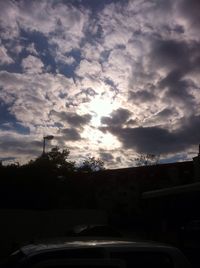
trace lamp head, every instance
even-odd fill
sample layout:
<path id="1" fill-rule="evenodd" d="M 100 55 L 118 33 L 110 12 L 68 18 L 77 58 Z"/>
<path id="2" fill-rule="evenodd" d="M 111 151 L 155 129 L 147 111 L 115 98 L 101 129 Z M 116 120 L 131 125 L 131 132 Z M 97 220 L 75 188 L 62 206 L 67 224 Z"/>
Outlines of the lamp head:
<path id="1" fill-rule="evenodd" d="M 44 139 L 49 140 L 55 139 L 54 138 L 54 136 L 52 135 L 47 135 L 49 136 L 45 136 Z"/>

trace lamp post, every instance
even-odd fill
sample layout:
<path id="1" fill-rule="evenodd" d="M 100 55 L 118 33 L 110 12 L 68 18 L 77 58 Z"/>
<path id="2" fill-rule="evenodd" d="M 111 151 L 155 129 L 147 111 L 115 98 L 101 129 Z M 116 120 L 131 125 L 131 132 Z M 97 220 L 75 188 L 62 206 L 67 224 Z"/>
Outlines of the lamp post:
<path id="1" fill-rule="evenodd" d="M 43 139 L 43 154 L 42 155 L 46 154 L 45 153 L 46 140 L 50 140 L 54 139 L 54 136 L 52 135 L 47 135 L 49 136 L 44 136 Z"/>

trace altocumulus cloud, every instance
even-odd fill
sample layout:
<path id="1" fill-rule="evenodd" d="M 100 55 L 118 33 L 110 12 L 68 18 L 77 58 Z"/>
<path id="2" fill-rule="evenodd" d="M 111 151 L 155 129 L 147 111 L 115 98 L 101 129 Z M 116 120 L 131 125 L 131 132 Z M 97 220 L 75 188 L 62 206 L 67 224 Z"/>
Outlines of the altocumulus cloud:
<path id="1" fill-rule="evenodd" d="M 190 159 L 194 152 L 195 147 L 200 141 L 199 131 L 200 123 L 200 74 L 200 40 L 199 27 L 200 21 L 198 0 L 181 0 L 169 1 L 161 0 L 145 1 L 141 0 L 77 1 L 46 0 L 42 1 L 21 1 L 9 0 L 0 2 L 0 101 L 1 115 L 0 120 L 1 158 L 25 162 L 41 153 L 42 137 L 51 134 L 56 136 L 51 145 L 69 146 L 74 160 L 86 155 L 90 152 L 92 156 L 101 157 L 105 160 L 108 167 L 123 167 L 133 165 L 134 155 L 138 153 L 153 153 L 160 154 L 163 160 L 178 156 L 180 160 Z"/>

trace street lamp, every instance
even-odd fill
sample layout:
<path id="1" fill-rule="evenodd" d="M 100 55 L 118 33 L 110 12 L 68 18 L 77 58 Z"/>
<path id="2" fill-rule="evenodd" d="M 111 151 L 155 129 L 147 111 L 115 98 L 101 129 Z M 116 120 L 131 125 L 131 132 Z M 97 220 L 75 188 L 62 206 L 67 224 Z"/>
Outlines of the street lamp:
<path id="1" fill-rule="evenodd" d="M 54 139 L 54 136 L 52 135 L 47 135 L 49 136 L 44 136 L 43 139 L 43 156 L 45 154 L 45 150 L 46 140 L 50 140 Z"/>

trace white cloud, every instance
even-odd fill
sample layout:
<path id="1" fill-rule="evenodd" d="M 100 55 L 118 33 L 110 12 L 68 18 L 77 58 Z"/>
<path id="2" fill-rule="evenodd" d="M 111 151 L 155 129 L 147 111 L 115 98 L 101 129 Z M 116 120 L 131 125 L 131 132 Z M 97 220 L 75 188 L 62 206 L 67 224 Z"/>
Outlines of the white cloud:
<path id="1" fill-rule="evenodd" d="M 10 64 L 14 62 L 12 58 L 8 55 L 7 50 L 3 45 L 0 45 L 0 65 L 5 65 L 3 64 L 7 65 Z"/>
<path id="2" fill-rule="evenodd" d="M 39 74 L 35 73 L 33 77 L 32 73 L 20 74 L 9 73 L 4 71 L 0 72 L 0 86 L 2 87 L 1 96 L 2 100 L 10 106 L 10 110 L 20 122 L 29 126 L 43 125 L 44 127 L 48 127 L 54 123 L 49 120 L 49 112 L 53 109 L 60 111 L 66 109 L 65 105 L 66 99 L 63 99 L 59 96 L 62 94 L 70 95 L 74 94 L 73 87 L 74 89 L 74 84 L 72 80 L 65 77 L 61 75 L 43 74 Z"/>
<path id="3" fill-rule="evenodd" d="M 55 56 L 55 60 L 60 63 L 65 64 L 71 65 L 72 64 L 76 61 L 75 60 L 72 56 L 68 56 L 64 55 L 59 51 L 58 50 Z"/>
<path id="4" fill-rule="evenodd" d="M 90 43 L 86 43 L 81 49 L 82 54 L 83 58 L 89 61 L 97 61 L 101 60 L 101 53 L 104 52 L 104 47 L 99 43 L 95 43 L 97 44 L 93 45 Z"/>
<path id="5" fill-rule="evenodd" d="M 42 73 L 43 71 L 44 65 L 40 59 L 34 56 L 30 55 L 29 56 L 23 59 L 22 62 L 22 66 L 24 71 L 28 73 L 33 74 Z"/>
<path id="6" fill-rule="evenodd" d="M 82 60 L 76 70 L 76 74 L 79 76 L 84 77 L 88 77 L 92 76 L 96 78 L 96 77 L 100 77 L 101 73 L 102 69 L 101 71 L 101 66 L 98 61 L 94 61 L 90 62 L 90 61 L 83 59 L 85 60 Z"/>
<path id="7" fill-rule="evenodd" d="M 2 30 L 1 29 L 0 35 L 2 39 L 11 40 L 19 36 L 19 28 L 17 22 L 17 21 L 19 10 L 16 4 L 17 3 L 15 3 L 11 1 L 1 1 L 0 16 L 0 22 Z"/>
<path id="8" fill-rule="evenodd" d="M 26 47 L 27 52 L 28 52 L 33 55 L 37 56 L 38 54 L 37 50 L 36 52 L 35 44 L 33 43 L 32 43 Z"/>
<path id="9" fill-rule="evenodd" d="M 57 47 L 57 52 L 55 49 L 54 53 L 59 55 L 61 54 L 64 56 L 65 53 L 70 51 L 73 49 L 79 49 L 80 43 L 85 34 L 84 33 L 87 24 L 89 20 L 89 11 L 85 9 L 81 10 L 67 3 L 63 3 L 59 2 L 55 3 L 53 0 L 47 1 L 48 0 L 40 2 L 34 1 L 29 1 L 27 4 L 25 1 L 17 2 L 6 1 L 5 3 L 1 3 L 1 10 L 0 10 L 2 30 L 1 35 L 2 38 L 8 40 L 19 39 L 20 35 L 20 30 L 22 29 L 26 31 L 39 32 L 45 35 L 48 39 L 49 43 Z"/>

